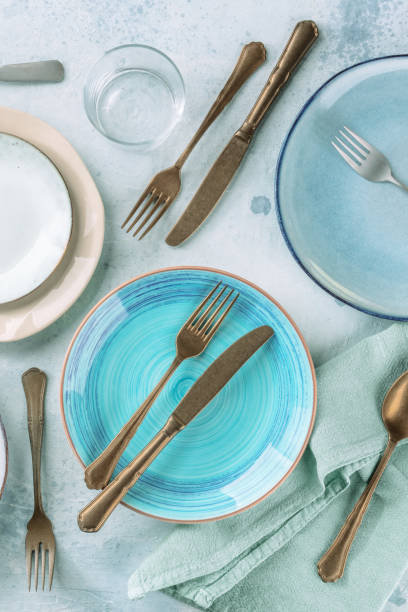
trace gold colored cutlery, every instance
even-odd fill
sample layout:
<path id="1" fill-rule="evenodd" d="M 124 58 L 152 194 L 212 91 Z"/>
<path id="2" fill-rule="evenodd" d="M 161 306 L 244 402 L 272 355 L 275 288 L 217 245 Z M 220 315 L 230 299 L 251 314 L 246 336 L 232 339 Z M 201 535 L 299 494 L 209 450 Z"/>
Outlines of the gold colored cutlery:
<path id="1" fill-rule="evenodd" d="M 211 168 L 189 205 L 168 235 L 165 241 L 171 246 L 179 245 L 198 229 L 212 211 L 228 186 L 247 151 L 254 134 L 273 102 L 289 79 L 293 71 L 304 57 L 318 36 L 318 30 L 316 24 L 312 21 L 302 21 L 297 24 L 284 50 L 259 97 L 245 121 L 232 138 Z"/>
<path id="2" fill-rule="evenodd" d="M 44 419 L 44 397 L 46 386 L 46 374 L 37 368 L 32 368 L 23 374 L 22 380 L 27 402 L 28 426 L 32 456 L 34 495 L 34 511 L 32 517 L 27 525 L 27 532 L 25 545 L 28 582 L 29 591 L 31 587 L 32 559 L 34 555 L 34 573 L 35 591 L 38 587 L 39 559 L 41 552 L 41 561 L 42 589 L 44 590 L 45 581 L 46 557 L 48 552 L 48 576 L 49 590 L 51 590 L 52 584 L 55 558 L 56 544 L 51 522 L 46 515 L 43 508 L 40 483 L 42 438 Z"/>
<path id="3" fill-rule="evenodd" d="M 244 335 L 224 351 L 207 369 L 192 386 L 172 413 L 164 426 L 151 441 L 118 475 L 104 490 L 78 514 L 78 523 L 81 530 L 87 532 L 95 532 L 100 529 L 126 494 L 152 462 L 172 439 L 194 419 L 201 411 L 218 393 L 253 354 L 273 336 L 273 329 L 268 326 L 261 326 Z"/>
<path id="4" fill-rule="evenodd" d="M 244 46 L 237 63 L 227 82 L 190 142 L 173 166 L 158 173 L 150 182 L 122 225 L 122 229 L 128 225 L 126 232 L 131 231 L 139 220 L 140 222 L 134 231 L 133 237 L 139 233 L 139 239 L 143 238 L 154 226 L 169 208 L 179 192 L 181 185 L 181 169 L 192 150 L 210 126 L 238 91 L 244 83 L 265 60 L 266 52 L 264 45 L 260 42 L 252 42 Z M 140 231 L 145 228 L 141 235 Z M 144 206 L 140 209 L 144 201 Z M 149 225 L 145 227 L 149 221 Z"/>
<path id="5" fill-rule="evenodd" d="M 233 289 L 226 293 L 227 288 L 225 286 L 218 291 L 221 283 L 218 283 L 203 300 L 188 318 L 178 333 L 176 340 L 176 354 L 173 361 L 164 375 L 143 403 L 105 449 L 85 470 L 85 482 L 90 489 L 100 489 L 106 486 L 123 452 L 136 432 L 150 408 L 172 375 L 184 360 L 202 353 L 209 343 L 239 296 Z"/>
<path id="6" fill-rule="evenodd" d="M 344 571 L 349 551 L 357 531 L 360 526 L 373 494 L 384 471 L 398 442 L 408 438 L 408 371 L 397 379 L 386 394 L 382 408 L 382 418 L 388 433 L 388 442 L 383 455 L 367 486 L 351 512 L 333 543 L 317 564 L 319 574 L 324 582 L 334 582 L 343 576 Z"/>

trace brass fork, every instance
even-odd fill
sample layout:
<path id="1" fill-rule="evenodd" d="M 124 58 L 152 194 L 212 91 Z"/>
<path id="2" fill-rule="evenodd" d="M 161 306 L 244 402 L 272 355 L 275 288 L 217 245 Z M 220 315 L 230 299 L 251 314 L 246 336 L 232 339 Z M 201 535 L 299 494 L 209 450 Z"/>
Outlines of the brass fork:
<path id="1" fill-rule="evenodd" d="M 147 398 L 101 454 L 85 469 L 85 482 L 90 489 L 101 489 L 107 485 L 120 457 L 137 430 L 152 405 L 169 379 L 184 360 L 202 353 L 209 343 L 239 296 L 237 292 L 232 299 L 233 289 L 225 295 L 226 287 L 222 288 L 210 303 L 206 306 L 222 283 L 218 283 L 204 299 L 194 311 L 181 328 L 176 339 L 176 356 L 166 372 Z M 219 301 L 222 296 L 225 297 Z"/>
<path id="2" fill-rule="evenodd" d="M 44 396 L 46 385 L 46 374 L 37 368 L 32 368 L 23 374 L 22 381 L 26 397 L 28 417 L 28 426 L 32 456 L 34 495 L 34 511 L 32 517 L 28 523 L 25 547 L 26 551 L 26 561 L 28 581 L 28 589 L 31 589 L 32 558 L 34 554 L 34 569 L 35 591 L 38 587 L 38 575 L 39 555 L 41 549 L 41 560 L 42 590 L 44 590 L 45 580 L 46 555 L 48 551 L 48 562 L 49 590 L 51 590 L 53 577 L 56 545 L 51 522 L 45 514 L 42 503 L 40 479 L 42 438 L 44 419 Z"/>
<path id="3" fill-rule="evenodd" d="M 165 213 L 180 191 L 181 183 L 181 169 L 187 158 L 202 136 L 248 78 L 265 60 L 266 52 L 264 45 L 259 42 L 252 42 L 244 46 L 237 63 L 227 82 L 192 139 L 184 151 L 173 166 L 160 172 L 154 176 L 124 222 L 121 227 L 124 228 L 132 218 L 136 215 L 126 230 L 128 233 L 144 215 L 144 218 L 134 232 L 133 237 L 137 235 L 153 216 L 152 221 L 139 237 L 140 240 L 148 233 Z M 142 204 L 147 198 L 147 202 L 137 215 L 136 214 Z"/>

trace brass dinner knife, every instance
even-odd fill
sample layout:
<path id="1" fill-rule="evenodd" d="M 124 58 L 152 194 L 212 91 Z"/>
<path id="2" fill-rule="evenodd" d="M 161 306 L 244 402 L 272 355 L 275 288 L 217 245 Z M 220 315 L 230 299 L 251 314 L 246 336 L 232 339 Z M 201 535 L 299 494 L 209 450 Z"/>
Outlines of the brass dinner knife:
<path id="1" fill-rule="evenodd" d="M 226 189 L 240 164 L 251 142 L 253 135 L 272 103 L 288 80 L 293 71 L 305 55 L 318 36 L 318 30 L 316 24 L 312 21 L 302 21 L 297 24 L 284 50 L 259 97 L 244 123 L 234 135 L 214 164 L 203 181 L 187 208 L 166 238 L 167 245 L 178 246 L 192 234 L 204 221 L 212 211 Z"/>
<path id="2" fill-rule="evenodd" d="M 95 532 L 99 530 L 125 495 L 166 445 L 211 401 L 230 379 L 259 348 L 273 335 L 273 329 L 268 326 L 260 326 L 240 338 L 221 354 L 197 380 L 183 398 L 171 415 L 164 426 L 139 454 L 116 477 L 104 490 L 78 514 L 78 524 L 81 530 L 87 532 Z"/>

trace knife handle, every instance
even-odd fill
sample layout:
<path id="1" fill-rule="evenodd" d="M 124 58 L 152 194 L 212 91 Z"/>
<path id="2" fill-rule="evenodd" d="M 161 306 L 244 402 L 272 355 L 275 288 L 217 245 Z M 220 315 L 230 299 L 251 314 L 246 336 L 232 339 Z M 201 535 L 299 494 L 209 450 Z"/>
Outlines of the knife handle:
<path id="1" fill-rule="evenodd" d="M 81 530 L 85 532 L 95 532 L 100 529 L 123 498 L 162 450 L 171 440 L 177 433 L 183 429 L 185 425 L 172 414 L 164 426 L 139 454 L 121 471 L 111 483 L 84 508 L 78 513 L 78 524 Z"/>
<path id="2" fill-rule="evenodd" d="M 176 167 L 181 168 L 194 147 L 206 131 L 231 100 L 245 82 L 266 59 L 266 49 L 262 42 L 252 42 L 245 45 L 242 50 L 240 56 L 234 69 L 229 78 L 192 139 L 178 159 L 175 164 Z"/>
<path id="3" fill-rule="evenodd" d="M 250 141 L 254 132 L 259 125 L 272 103 L 288 80 L 294 70 L 306 54 L 318 36 L 318 29 L 315 23 L 309 20 L 300 22 L 296 25 L 290 38 L 267 82 L 250 113 L 241 127 L 236 133 L 247 141 Z"/>
<path id="4" fill-rule="evenodd" d="M 85 470 L 85 481 L 89 489 L 103 489 L 108 483 L 121 456 L 143 421 L 146 415 L 171 376 L 182 361 L 177 355 L 163 376 L 145 400 L 105 449 Z"/>

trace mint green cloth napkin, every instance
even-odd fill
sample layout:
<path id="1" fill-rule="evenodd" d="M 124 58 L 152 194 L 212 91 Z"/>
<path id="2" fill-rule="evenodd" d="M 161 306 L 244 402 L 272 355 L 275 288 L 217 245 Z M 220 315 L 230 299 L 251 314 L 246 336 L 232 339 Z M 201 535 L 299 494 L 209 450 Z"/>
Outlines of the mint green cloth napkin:
<path id="1" fill-rule="evenodd" d="M 261 612 L 265 611 L 304 612 L 374 612 L 382 607 L 408 563 L 408 447 L 403 443 L 399 446 L 379 485 L 352 547 L 344 577 L 336 583 L 324 584 L 317 574 L 316 563 L 331 543 L 367 482 L 386 443 L 386 435 L 381 419 L 381 406 L 385 393 L 397 377 L 408 368 L 408 325 L 394 324 L 383 332 L 364 340 L 318 368 L 318 403 L 315 427 L 308 447 L 298 466 L 278 490 L 260 504 L 236 516 L 212 523 L 178 526 L 153 554 L 147 558 L 129 580 L 129 598 L 138 598 L 151 591 L 160 590 L 200 608 L 223 612 Z"/>

